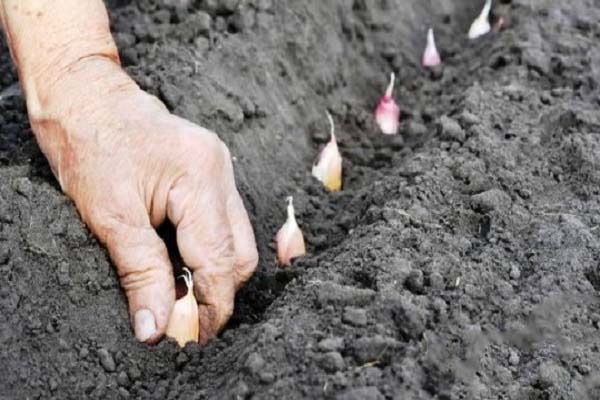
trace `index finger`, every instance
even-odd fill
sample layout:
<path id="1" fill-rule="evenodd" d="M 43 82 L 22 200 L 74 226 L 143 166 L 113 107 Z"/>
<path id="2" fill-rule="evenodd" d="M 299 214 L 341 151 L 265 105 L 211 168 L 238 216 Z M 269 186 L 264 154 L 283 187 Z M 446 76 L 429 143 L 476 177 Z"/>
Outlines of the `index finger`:
<path id="1" fill-rule="evenodd" d="M 172 189 L 169 198 L 169 212 L 170 218 L 177 228 L 177 239 L 178 247 L 184 262 L 193 272 L 195 293 L 199 304 L 199 314 L 200 326 L 199 341 L 203 344 L 219 333 L 233 313 L 235 290 L 235 254 L 233 237 L 222 192 L 213 188 L 206 188 L 200 193 L 185 185 Z"/>

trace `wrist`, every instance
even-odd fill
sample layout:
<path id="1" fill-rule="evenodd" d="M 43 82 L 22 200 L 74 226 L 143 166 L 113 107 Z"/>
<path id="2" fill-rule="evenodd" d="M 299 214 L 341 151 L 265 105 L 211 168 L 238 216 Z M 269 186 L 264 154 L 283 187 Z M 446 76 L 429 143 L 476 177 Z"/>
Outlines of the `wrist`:
<path id="1" fill-rule="evenodd" d="M 65 113 L 76 112 L 81 113 L 88 107 L 97 107 L 97 99 L 101 99 L 107 96 L 138 89 L 138 87 L 131 77 L 123 70 L 118 62 L 113 59 L 102 54 L 94 54 L 80 58 L 59 71 L 53 70 L 48 70 L 48 74 L 39 75 L 34 83 L 35 87 L 32 94 L 27 93 L 27 101 L 31 119 L 40 118 L 59 118 L 66 117 Z"/>
<path id="2" fill-rule="evenodd" d="M 122 86 L 135 86 L 135 82 L 121 69 L 119 59 L 111 53 L 85 53 L 68 61 L 50 66 L 41 66 L 27 71 L 22 68 L 18 68 L 26 99 L 29 115 L 32 120 L 46 118 L 50 116 L 55 117 L 54 113 L 65 110 L 65 103 L 74 103 L 82 100 L 82 96 L 99 95 Z"/>
<path id="3" fill-rule="evenodd" d="M 54 71 L 45 83 L 41 74 L 27 93 L 27 105 L 31 126 L 38 142 L 62 188 L 66 189 L 65 185 L 68 176 L 77 165 L 79 158 L 89 156 L 91 147 L 97 146 L 105 140 L 97 133 L 105 131 L 101 129 L 110 123 L 110 116 L 119 110 L 119 98 L 140 90 L 134 81 L 121 69 L 120 65 L 111 59 L 100 55 L 95 55 L 78 60 L 60 73 Z M 88 123 L 84 128 L 79 126 L 83 115 Z"/>
<path id="4" fill-rule="evenodd" d="M 72 0 L 0 0 L 2 22 L 13 58 L 23 87 L 30 111 L 36 113 L 45 106 L 47 98 L 57 84 L 66 79 L 88 59 L 103 58 L 110 60 L 116 65 L 120 63 L 117 49 L 110 32 L 108 16 L 101 0 L 88 1 Z"/>

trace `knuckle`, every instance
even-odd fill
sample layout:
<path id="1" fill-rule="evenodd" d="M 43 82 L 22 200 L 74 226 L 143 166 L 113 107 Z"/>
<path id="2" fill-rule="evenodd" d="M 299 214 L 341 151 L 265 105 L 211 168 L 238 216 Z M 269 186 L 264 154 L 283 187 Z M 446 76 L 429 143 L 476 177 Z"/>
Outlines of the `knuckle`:
<path id="1" fill-rule="evenodd" d="M 154 266 L 145 265 L 139 266 L 127 265 L 118 269 L 118 274 L 120 279 L 121 285 L 126 292 L 132 292 L 159 283 L 167 283 L 171 281 L 167 278 L 165 270 Z"/>
<path id="2" fill-rule="evenodd" d="M 137 229 L 131 222 L 132 214 L 125 214 L 128 210 L 124 208 L 120 211 L 109 210 L 105 207 L 99 205 L 97 206 L 92 206 L 88 214 L 90 227 L 92 230 L 104 244 L 110 248 L 121 246 L 124 239 L 133 240 L 134 236 L 131 235 L 131 231 Z"/>
<path id="3" fill-rule="evenodd" d="M 252 248 L 247 250 L 245 254 L 244 254 L 238 258 L 238 268 L 237 272 L 239 277 L 244 282 L 248 280 L 253 274 L 256 269 L 259 260 L 259 256 L 256 248 Z"/>
<path id="4" fill-rule="evenodd" d="M 203 260 L 201 267 L 208 271 L 213 271 L 217 273 L 229 273 L 233 267 L 236 259 L 234 250 L 232 233 L 220 226 L 214 226 L 211 232 L 206 232 L 198 244 L 198 257 Z"/>
<path id="5" fill-rule="evenodd" d="M 202 154 L 201 162 L 205 165 L 215 167 L 222 168 L 230 157 L 229 150 L 222 140 L 213 132 L 202 130 L 201 134 L 190 135 L 184 144 L 184 150 L 186 153 L 195 155 Z"/>
<path id="6" fill-rule="evenodd" d="M 214 137 L 209 141 L 205 155 L 208 162 L 210 164 L 221 169 L 225 164 L 228 159 L 228 152 L 227 148 L 223 142 L 217 137 L 213 133 Z"/>
<path id="7" fill-rule="evenodd" d="M 236 276 L 236 289 L 240 289 L 251 277 L 252 276 L 254 271 L 250 271 L 241 269 L 235 272 Z"/>
<path id="8" fill-rule="evenodd" d="M 115 266 L 123 288 L 127 291 L 136 290 L 161 281 L 169 281 L 170 268 L 168 262 L 168 254 L 165 244 L 156 236 L 155 232 L 151 226 L 140 225 L 135 223 L 135 219 L 128 214 L 112 212 L 102 207 L 94 207 L 88 214 L 90 228 L 106 247 Z"/>
<path id="9" fill-rule="evenodd" d="M 215 235 L 214 239 L 209 247 L 213 258 L 222 260 L 226 265 L 233 265 L 235 260 L 234 248 L 233 243 L 232 232 L 228 232 L 221 235 Z"/>
<path id="10" fill-rule="evenodd" d="M 248 269 L 253 271 L 256 269 L 259 259 L 259 255 L 256 246 L 252 246 L 248 251 L 248 252 L 243 260 L 243 265 L 245 265 Z"/>
<path id="11" fill-rule="evenodd" d="M 142 205 L 138 203 L 137 199 L 126 186 L 121 184 L 109 186 L 101 178 L 95 185 L 93 181 L 87 183 L 83 189 L 78 191 L 78 195 L 73 197 L 82 219 L 88 226 L 93 233 L 105 244 L 109 243 L 120 231 L 143 226 L 147 219 L 147 213 Z"/>
<path id="12" fill-rule="evenodd" d="M 104 243 L 109 242 L 110 238 L 114 236 L 115 226 L 117 224 L 111 212 L 110 212 L 104 207 L 96 202 L 93 201 L 81 207 L 79 207 L 81 216 L 83 221 L 98 238 Z"/>

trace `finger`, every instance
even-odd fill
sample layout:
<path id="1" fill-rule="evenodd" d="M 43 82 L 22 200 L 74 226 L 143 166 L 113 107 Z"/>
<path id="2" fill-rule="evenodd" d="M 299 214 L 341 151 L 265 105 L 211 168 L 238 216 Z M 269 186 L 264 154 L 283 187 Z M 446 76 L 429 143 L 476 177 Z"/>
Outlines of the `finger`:
<path id="1" fill-rule="evenodd" d="M 235 288 L 234 261 L 234 247 L 232 234 L 226 210 L 226 200 L 219 186 L 210 188 L 205 186 L 199 193 L 198 185 L 188 181 L 175 186 L 169 194 L 168 209 L 169 218 L 177 228 L 177 241 L 181 256 L 188 267 L 193 270 L 196 296 L 199 302 L 200 334 L 200 341 L 204 343 L 219 332 L 228 320 L 233 311 Z"/>
<path id="2" fill-rule="evenodd" d="M 147 213 L 141 204 L 136 208 L 130 204 L 122 210 L 128 210 L 128 215 L 121 214 L 94 212 L 89 223 L 91 228 L 106 246 L 117 269 L 121 284 L 127 296 L 130 316 L 136 337 L 139 341 L 154 343 L 164 335 L 175 299 L 175 291 L 171 265 L 166 247 L 151 225 Z"/>
<path id="3" fill-rule="evenodd" d="M 199 332 L 199 344 L 205 344 L 219 333 L 223 328 L 232 315 L 234 309 L 235 289 L 235 280 L 232 274 L 227 274 L 216 271 L 208 271 L 200 269 L 194 272 L 194 279 L 196 290 L 200 304 L 198 310 L 200 327 Z"/>
<path id="4" fill-rule="evenodd" d="M 246 209 L 238 192 L 234 188 L 234 192 L 230 196 L 227 205 L 227 210 L 233 237 L 235 253 L 235 265 L 234 269 L 235 281 L 235 286 L 237 290 L 251 277 L 255 270 L 258 262 L 258 254 L 254 234 Z"/>

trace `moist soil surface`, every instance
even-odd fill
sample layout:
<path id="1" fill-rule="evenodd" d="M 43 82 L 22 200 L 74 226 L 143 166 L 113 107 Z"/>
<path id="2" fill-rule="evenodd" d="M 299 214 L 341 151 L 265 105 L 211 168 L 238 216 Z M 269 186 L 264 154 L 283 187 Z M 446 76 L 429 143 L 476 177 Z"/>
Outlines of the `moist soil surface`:
<path id="1" fill-rule="evenodd" d="M 176 114 L 217 132 L 231 149 L 238 184 L 254 225 L 261 258 L 256 274 L 237 295 L 235 315 L 221 336 L 205 347 L 189 343 L 182 351 L 169 339 L 152 347 L 136 342 L 130 329 L 126 301 L 106 252 L 80 221 L 75 207 L 61 191 L 31 133 L 21 92 L 4 41 L 0 49 L 0 399 L 283 399 L 600 399 L 600 112 L 600 2 L 591 0 L 503 0 L 494 3 L 492 22 L 503 17 L 503 29 L 470 42 L 465 35 L 482 6 L 483 1 L 363 0 L 113 0 L 108 3 L 112 26 L 125 67 L 141 87 L 159 97 Z M 310 166 L 329 135 L 325 110 L 332 112 L 344 161 L 344 190 L 329 194 L 310 176 Z M 298 220 L 306 236 L 309 254 L 287 270 L 276 267 L 272 237 L 285 219 L 285 197 L 294 195 Z M 372 113 L 392 71 L 397 72 L 396 99 L 403 111 L 399 136 L 384 136 L 374 124 Z M 433 26 L 445 66 L 429 72 L 419 65 L 428 27 Z"/>

